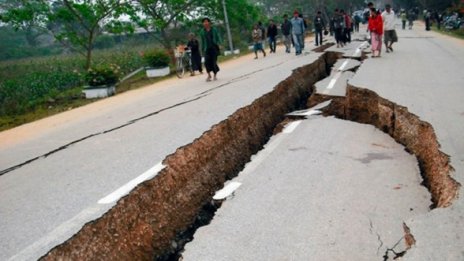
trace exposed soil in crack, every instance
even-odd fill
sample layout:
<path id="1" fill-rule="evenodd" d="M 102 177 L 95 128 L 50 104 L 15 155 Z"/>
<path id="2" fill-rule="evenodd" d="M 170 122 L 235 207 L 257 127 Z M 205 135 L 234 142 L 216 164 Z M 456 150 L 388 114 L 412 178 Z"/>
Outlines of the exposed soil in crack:
<path id="1" fill-rule="evenodd" d="M 406 249 L 409 250 L 414 244 L 415 246 L 416 241 L 413 235 L 411 234 L 410 229 L 404 222 L 403 224 L 403 228 L 405 235 L 404 237 L 406 245 Z"/>
<path id="2" fill-rule="evenodd" d="M 415 243 L 416 242 L 414 237 L 411 233 L 409 228 L 403 221 L 403 227 L 404 235 L 393 247 L 389 248 L 387 246 L 387 248 L 383 256 L 383 260 L 385 261 L 390 260 L 395 260 L 399 259 L 404 256 L 407 252 Z M 405 247 L 400 250 L 396 249 L 404 239 L 404 243 Z"/>
<path id="3" fill-rule="evenodd" d="M 313 49 L 312 50 L 312 51 L 319 52 L 323 52 L 329 48 L 335 45 L 335 43 L 327 43 L 325 44 L 324 44 L 320 46 Z"/>
<path id="4" fill-rule="evenodd" d="M 130 194 L 119 200 L 115 206 L 100 218 L 87 224 L 72 238 L 51 250 L 41 260 L 54 260 L 58 259 L 71 260 L 107 259 L 118 260 L 162 260 L 175 255 L 185 240 L 181 235 L 190 230 L 206 202 L 210 202 L 215 191 L 222 187 L 225 181 L 236 176 L 253 155 L 261 149 L 271 136 L 276 126 L 285 118 L 285 114 L 303 107 L 310 94 L 314 83 L 326 76 L 329 63 L 333 64 L 338 56 L 326 53 L 313 63 L 294 70 L 292 75 L 277 85 L 273 91 L 257 99 L 250 105 L 240 109 L 225 120 L 214 126 L 191 144 L 182 147 L 163 161 L 166 168 L 155 178 L 139 185 Z"/>

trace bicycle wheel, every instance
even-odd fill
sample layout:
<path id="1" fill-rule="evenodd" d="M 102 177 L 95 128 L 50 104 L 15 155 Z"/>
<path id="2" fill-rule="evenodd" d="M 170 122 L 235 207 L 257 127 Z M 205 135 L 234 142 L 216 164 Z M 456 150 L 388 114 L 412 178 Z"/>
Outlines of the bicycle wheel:
<path id="1" fill-rule="evenodd" d="M 179 57 L 176 62 L 176 75 L 180 78 L 182 78 L 184 75 L 185 71 L 182 57 Z"/>
<path id="2" fill-rule="evenodd" d="M 186 61 L 186 65 L 188 69 L 188 72 L 191 74 L 189 75 L 193 75 L 194 71 L 193 70 L 193 66 L 191 58 L 191 54 L 189 54 L 187 58 L 189 59 Z"/>

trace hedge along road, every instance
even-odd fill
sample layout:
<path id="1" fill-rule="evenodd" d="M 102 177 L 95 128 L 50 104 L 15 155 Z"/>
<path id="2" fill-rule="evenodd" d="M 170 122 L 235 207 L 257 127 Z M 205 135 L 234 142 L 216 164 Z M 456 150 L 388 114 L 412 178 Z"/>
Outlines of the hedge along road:
<path id="1" fill-rule="evenodd" d="M 115 200 L 132 187 L 131 181 L 137 178 L 141 179 L 152 175 L 156 169 L 162 168 L 159 163 L 177 148 L 191 142 L 212 126 L 271 90 L 281 81 L 289 76 L 293 69 L 313 62 L 320 54 L 299 55 L 287 54 L 280 48 L 276 55 L 269 55 L 264 59 L 254 60 L 251 54 L 221 64 L 218 81 L 205 83 L 206 75 L 180 79 L 172 78 L 141 89 L 132 91 L 54 116 L 0 133 L 0 170 L 4 173 L 0 177 L 0 241 L 0 259 L 35 259 L 74 234 L 87 222 L 96 218 L 113 206 Z M 111 194 L 120 188 L 119 193 Z"/>

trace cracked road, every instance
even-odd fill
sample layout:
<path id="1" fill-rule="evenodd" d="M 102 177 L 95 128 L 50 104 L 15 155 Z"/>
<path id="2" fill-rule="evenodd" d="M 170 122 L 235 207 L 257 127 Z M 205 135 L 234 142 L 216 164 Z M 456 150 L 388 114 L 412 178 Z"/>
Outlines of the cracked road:
<path id="1" fill-rule="evenodd" d="M 278 83 L 290 75 L 292 69 L 313 62 L 319 55 L 314 53 L 298 57 L 279 53 L 254 61 L 249 55 L 221 65 L 220 81 L 205 84 L 203 77 L 172 79 L 138 90 L 130 92 L 8 131 L 0 133 L 0 174 L 0 260 L 27 260 L 36 259 L 78 231 L 85 223 L 98 217 L 113 205 L 96 204 L 101 199 L 156 165 L 177 148 L 190 142 L 235 111 L 271 90 Z M 462 239 L 455 237 L 463 232 L 463 202 L 459 199 L 450 209 L 428 211 L 429 200 L 424 193 L 425 188 L 419 186 L 417 162 L 389 137 L 372 128 L 332 119 L 313 118 L 294 131 L 302 136 L 292 136 L 287 140 L 294 143 L 282 157 L 275 157 L 282 151 L 276 150 L 273 163 L 279 166 L 255 170 L 270 175 L 284 162 L 289 162 L 298 174 L 319 166 L 327 183 L 336 185 L 330 189 L 319 185 L 314 176 L 300 175 L 290 180 L 281 175 L 266 179 L 265 175 L 245 175 L 243 184 L 237 191 L 233 200 L 225 203 L 219 211 L 229 211 L 228 205 L 236 204 L 239 213 L 251 205 L 263 209 L 244 223 L 232 222 L 234 238 L 240 238 L 237 227 L 246 226 L 250 229 L 257 229 L 256 223 L 285 229 L 284 224 L 294 224 L 307 220 L 303 228 L 288 226 L 294 230 L 290 234 L 280 230 L 281 237 L 276 236 L 272 230 L 256 230 L 237 244 L 264 247 L 263 251 L 228 248 L 238 254 L 248 253 L 268 255 L 269 259 L 278 259 L 279 255 L 271 255 L 270 249 L 279 250 L 279 238 L 287 240 L 282 246 L 295 247 L 295 261 L 298 254 L 307 254 L 306 241 L 309 235 L 311 244 L 320 243 L 309 251 L 317 251 L 317 246 L 338 246 L 340 251 L 331 253 L 319 250 L 316 254 L 334 259 L 363 254 L 367 257 L 381 257 L 389 249 L 393 248 L 403 235 L 402 222 L 407 223 L 418 244 L 405 255 L 412 260 L 437 260 L 446 252 L 449 260 L 459 260 L 461 253 L 455 249 L 464 244 Z M 392 55 L 384 54 L 382 59 L 367 60 L 349 83 L 362 87 L 371 88 L 384 97 L 407 107 L 434 125 L 444 152 L 450 154 L 457 181 L 463 183 L 464 146 L 462 142 L 463 124 L 459 120 L 464 112 L 462 84 L 464 76 L 455 69 L 464 67 L 463 43 L 434 33 L 426 33 L 418 29 L 400 33 L 400 42 Z M 414 179 L 398 182 L 381 175 L 376 186 L 389 191 L 411 194 L 400 201 L 377 195 L 382 191 L 375 190 L 368 194 L 363 190 L 372 186 L 372 180 L 351 184 L 357 175 L 368 175 L 373 168 L 381 173 L 390 172 L 399 178 Z M 350 219 L 324 219 L 314 209 L 337 217 L 347 212 L 354 216 Z M 283 195 L 285 209 L 277 206 L 265 210 L 264 204 L 280 199 Z M 340 178 L 337 171 L 347 166 L 360 171 L 346 171 L 346 177 Z M 306 182 L 314 188 L 293 192 L 296 186 Z M 316 230 L 329 220 L 333 226 L 326 232 Z M 307 198 L 316 198 L 323 194 L 327 201 L 306 202 Z M 334 141 L 343 137 L 348 146 L 340 148 Z M 201 246 L 201 229 L 192 244 Z M 206 242 L 211 242 L 212 232 L 204 232 Z M 215 218 L 212 225 L 204 228 L 211 231 L 220 220 Z M 358 54 L 359 43 L 347 51 Z M 257 193 L 248 198 L 240 190 Z M 438 59 L 440 66 L 425 67 L 424 64 L 435 64 Z M 347 195 L 356 196 L 357 201 L 348 200 Z M 260 185 L 270 182 L 272 190 Z M 223 222 L 227 222 L 229 215 L 223 214 Z M 258 239 L 276 241 L 268 244 Z M 277 215 L 269 220 L 268 212 Z M 319 135 L 319 139 L 311 139 L 311 135 Z M 404 171 L 415 175 L 400 175 Z M 215 239 L 222 245 L 219 234 Z M 256 200 L 262 201 L 263 205 L 256 205 Z M 205 255 L 206 251 L 200 248 L 200 254 Z M 346 208 L 337 208 L 341 202 Z M 293 157 L 300 158 L 297 165 Z"/>
<path id="2" fill-rule="evenodd" d="M 430 210 L 430 194 L 420 185 L 422 178 L 419 173 L 417 160 L 378 130 L 369 126 L 316 116 L 311 116 L 300 124 L 292 134 L 280 134 L 274 137 L 258 155 L 250 164 L 254 166 L 252 171 L 245 171 L 231 181 L 240 183 L 240 187 L 234 192 L 234 197 L 225 201 L 209 225 L 199 228 L 194 236 L 194 240 L 186 245 L 182 260 L 391 260 L 402 255 L 402 260 L 463 260 L 464 207 L 462 197 L 454 201 L 452 207 Z M 431 123 L 446 154 L 450 155 L 451 163 L 456 170 L 450 174 L 459 182 L 463 182 L 464 125 L 462 119 L 464 91 L 462 87 L 464 79 L 460 69 L 464 64 L 464 42 L 417 29 L 410 31 L 399 31 L 400 41 L 396 46 L 394 53 L 386 54 L 380 59 L 367 59 L 360 68 L 348 81 L 350 85 L 373 90 L 382 97 L 406 107 L 423 120 Z M 346 87 L 340 72 L 316 84 L 317 92 L 342 97 Z M 357 42 L 342 50 L 348 58 L 357 53 Z M 408 241 L 411 235 L 415 243 L 409 250 Z"/>
<path id="3" fill-rule="evenodd" d="M 126 93 L 11 130 L 0 133 L 0 239 L 0 260 L 17 259 L 31 260 L 45 254 L 51 247 L 64 241 L 80 229 L 85 223 L 97 217 L 113 206 L 97 204 L 98 201 L 159 163 L 177 148 L 191 142 L 212 126 L 255 99 L 272 90 L 275 85 L 290 75 L 291 70 L 312 61 L 310 57 L 288 57 L 284 60 L 282 55 L 274 55 L 263 60 L 253 61 L 247 56 L 222 64 L 218 82 L 205 83 L 203 75 L 182 79 L 173 78 L 151 86 Z"/>

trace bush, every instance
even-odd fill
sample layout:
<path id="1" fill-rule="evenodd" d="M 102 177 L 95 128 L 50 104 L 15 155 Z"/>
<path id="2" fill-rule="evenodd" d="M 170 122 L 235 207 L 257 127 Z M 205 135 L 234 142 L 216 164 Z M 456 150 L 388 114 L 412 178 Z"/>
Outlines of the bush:
<path id="1" fill-rule="evenodd" d="M 86 74 L 85 76 L 85 80 L 89 86 L 112 85 L 116 84 L 119 80 L 120 74 L 120 67 L 114 64 L 109 64 L 103 63 L 89 69 Z"/>
<path id="2" fill-rule="evenodd" d="M 170 62 L 170 57 L 166 50 L 160 49 L 156 49 L 151 51 L 146 52 L 142 55 L 147 65 L 154 68 L 159 68 L 168 66 Z"/>

